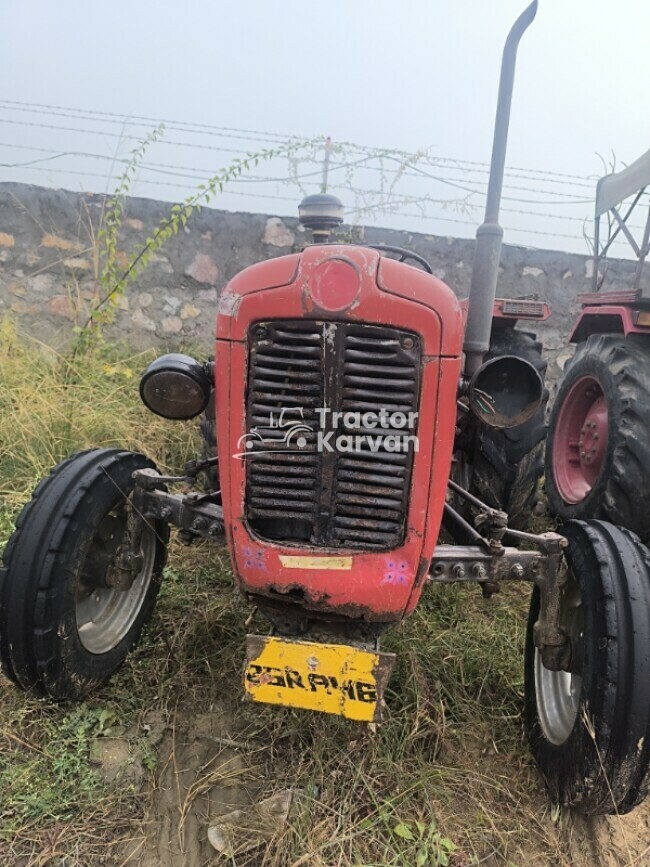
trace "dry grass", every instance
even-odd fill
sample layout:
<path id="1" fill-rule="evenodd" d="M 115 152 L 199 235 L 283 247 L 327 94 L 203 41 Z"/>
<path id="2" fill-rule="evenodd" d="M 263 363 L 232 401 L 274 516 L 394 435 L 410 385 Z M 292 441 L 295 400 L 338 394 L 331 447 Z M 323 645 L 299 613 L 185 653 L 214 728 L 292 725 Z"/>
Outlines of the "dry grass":
<path id="1" fill-rule="evenodd" d="M 137 838 L 143 817 L 152 822 L 148 792 L 158 779 L 156 747 L 147 742 L 147 721 L 153 712 L 167 720 L 191 719 L 218 706 L 232 721 L 230 736 L 247 747 L 241 751 L 249 776 L 262 793 L 298 786 L 305 794 L 304 807 L 272 845 L 232 863 L 268 867 L 347 867 L 494 864 L 565 865 L 591 862 L 570 860 L 567 842 L 573 830 L 566 817 L 554 825 L 541 781 L 528 756 L 521 729 L 523 633 L 527 603 L 525 588 L 512 588 L 487 603 L 473 587 L 431 588 L 413 617 L 387 635 L 384 648 L 399 653 L 398 666 L 390 684 L 387 719 L 376 731 L 336 718 L 241 704 L 239 681 L 248 610 L 232 592 L 227 552 L 202 546 L 188 550 L 173 547 L 157 610 L 143 641 L 117 676 L 80 706 L 57 706 L 22 695 L 0 678 L 0 864 L 79 865 L 124 863 L 125 840 Z M 36 482 L 52 465 L 75 450 L 93 445 L 119 445 L 149 453 L 166 470 L 177 470 L 196 450 L 193 429 L 152 417 L 139 405 L 136 377 L 150 357 L 110 351 L 71 366 L 65 358 L 20 337 L 6 322 L 0 332 L 0 363 L 4 375 L 0 395 L 0 547 L 7 539 L 14 516 Z M 137 784 L 101 782 L 89 758 L 93 741 L 113 732 L 127 739 L 146 766 L 144 779 Z M 212 785 L 197 770 L 197 787 Z M 257 618 L 249 630 L 266 629 Z"/>
<path id="2" fill-rule="evenodd" d="M 137 397 L 138 375 L 156 354 L 153 350 L 131 355 L 115 347 L 107 347 L 101 352 L 76 361 L 18 333 L 10 320 L 0 321 L 0 368 L 2 375 L 0 386 L 0 492 L 2 512 L 0 531 L 7 535 L 7 517 L 27 499 L 38 480 L 62 459 L 77 450 L 91 446 L 118 446 L 151 454 L 164 470 L 183 463 L 194 447 L 189 427 L 183 424 L 171 425 L 147 412 Z"/>

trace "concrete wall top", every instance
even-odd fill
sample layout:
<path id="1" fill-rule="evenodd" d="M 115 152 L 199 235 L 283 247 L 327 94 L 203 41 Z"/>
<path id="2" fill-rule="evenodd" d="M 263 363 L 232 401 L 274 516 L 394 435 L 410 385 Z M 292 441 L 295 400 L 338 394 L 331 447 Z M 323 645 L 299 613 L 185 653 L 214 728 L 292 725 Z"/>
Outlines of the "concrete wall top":
<path id="1" fill-rule="evenodd" d="M 219 291 L 234 274 L 252 263 L 288 253 L 308 240 L 295 219 L 262 214 L 234 213 L 205 208 L 191 216 L 186 227 L 153 256 L 146 270 L 129 286 L 108 334 L 138 348 L 152 345 L 163 350 L 189 344 L 211 345 Z M 23 329 L 45 341 L 60 345 L 68 338 L 74 325 L 85 322 L 89 307 L 100 291 L 95 239 L 107 197 L 12 183 L 0 184 L 0 315 L 11 312 Z M 590 290 L 594 261 L 588 256 L 504 244 L 497 292 L 504 297 L 525 297 L 548 301 L 554 310 L 550 321 L 535 325 L 555 367 L 572 352 L 566 348 L 566 335 L 577 313 L 577 294 Z M 366 227 L 360 231 L 368 243 L 386 243 L 409 248 L 427 258 L 435 272 L 461 297 L 468 295 L 474 240 Z M 130 253 L 141 248 L 161 219 L 169 213 L 170 204 L 142 198 L 128 198 L 125 203 L 126 216 L 120 232 L 118 259 L 125 264 Z M 609 260 L 606 286 L 612 290 L 630 287 L 635 263 L 624 260 Z"/>

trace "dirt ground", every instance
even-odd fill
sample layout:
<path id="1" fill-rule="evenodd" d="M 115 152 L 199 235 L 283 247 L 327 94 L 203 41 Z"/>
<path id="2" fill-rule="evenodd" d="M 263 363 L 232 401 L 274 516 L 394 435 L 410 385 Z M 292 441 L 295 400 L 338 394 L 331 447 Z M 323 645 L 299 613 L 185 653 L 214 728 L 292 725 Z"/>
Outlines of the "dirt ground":
<path id="1" fill-rule="evenodd" d="M 150 628 L 123 668 L 83 704 L 59 706 L 23 695 L 0 676 L 0 867 L 410 867 L 529 867 L 650 867 L 650 800 L 625 817 L 588 819 L 552 808 L 522 732 L 522 646 L 528 600 L 525 588 L 507 589 L 490 601 L 463 587 L 430 588 L 414 616 L 387 633 L 385 649 L 395 651 L 399 659 L 388 689 L 385 720 L 376 728 L 330 716 L 242 702 L 241 674 L 246 632 L 264 631 L 264 622 L 233 593 L 225 554 L 210 550 L 175 554 Z M 209 829 L 223 824 L 233 810 L 241 811 L 226 854 L 218 854 L 208 839 Z M 260 812 L 260 803 L 286 792 L 295 794 L 288 816 Z"/>
<path id="2" fill-rule="evenodd" d="M 146 721 L 152 741 L 157 745 L 158 761 L 154 782 L 142 792 L 146 802 L 145 815 L 133 830 L 133 838 L 121 849 L 119 864 L 132 867 L 202 867 L 209 865 L 230 864 L 245 867 L 276 863 L 270 856 L 274 843 L 261 843 L 251 851 L 234 853 L 229 857 L 217 854 L 208 841 L 208 828 L 221 816 L 235 809 L 248 809 L 273 788 L 273 760 L 269 761 L 269 747 L 247 737 L 250 716 L 238 719 L 216 705 L 211 712 L 194 715 L 190 710 L 177 711 L 167 719 L 155 714 Z M 520 838 L 506 862 L 499 854 L 486 852 L 481 859 L 451 858 L 450 864 L 523 865 L 570 865 L 576 867 L 646 867 L 650 864 L 650 801 L 628 816 L 590 819 L 568 814 L 552 817 L 548 812 L 544 791 L 541 786 L 534 799 L 548 834 L 557 837 L 557 851 L 552 855 L 540 853 L 535 836 L 529 843 Z M 508 757 L 482 752 L 475 760 L 483 775 L 500 777 Z M 339 858 L 330 862 L 304 850 L 302 856 L 277 863 L 290 865 L 348 865 Z M 279 784 L 287 781 L 286 755 L 277 755 Z M 465 814 L 465 804 L 459 803 L 456 808 L 459 815 Z"/>
<path id="3" fill-rule="evenodd" d="M 238 734 L 232 720 L 220 709 L 194 717 L 187 713 L 174 714 L 168 725 L 155 720 L 153 726 L 160 738 L 158 770 L 155 786 L 148 792 L 148 807 L 138 835 L 129 843 L 124 863 L 143 867 L 199 867 L 219 858 L 208 840 L 208 826 L 222 814 L 254 803 L 260 791 L 260 782 L 252 771 L 250 750 L 244 742 L 236 740 Z"/>

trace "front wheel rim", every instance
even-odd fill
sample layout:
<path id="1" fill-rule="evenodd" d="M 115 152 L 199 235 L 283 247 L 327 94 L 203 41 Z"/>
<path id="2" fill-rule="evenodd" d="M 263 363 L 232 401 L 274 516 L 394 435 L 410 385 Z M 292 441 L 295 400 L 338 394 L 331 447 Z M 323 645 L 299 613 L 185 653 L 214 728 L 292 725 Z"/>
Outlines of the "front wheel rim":
<path id="1" fill-rule="evenodd" d="M 574 505 L 584 500 L 593 488 L 601 473 L 606 458 L 608 435 L 608 412 L 605 394 L 598 380 L 591 376 L 584 376 L 575 381 L 566 394 L 558 413 L 553 442 L 552 463 L 554 481 L 560 495 L 566 503 Z"/>
<path id="2" fill-rule="evenodd" d="M 108 653 L 121 643 L 132 628 L 144 604 L 153 578 L 156 554 L 156 534 L 153 528 L 146 525 L 143 531 L 141 541 L 142 565 L 128 589 L 122 590 L 112 586 L 107 586 L 100 581 L 93 583 L 80 581 L 76 591 L 75 604 L 76 625 L 80 641 L 85 650 L 95 655 Z M 106 516 L 105 521 L 114 521 L 109 532 L 114 554 L 121 539 L 118 528 L 116 540 L 114 529 L 116 516 L 123 518 L 123 510 L 121 514 L 115 512 Z M 126 524 L 123 519 L 122 531 Z"/>
<path id="3" fill-rule="evenodd" d="M 579 712 L 582 689 L 582 671 L 553 671 L 544 666 L 540 652 L 536 647 L 534 659 L 534 669 L 535 691 L 538 716 L 543 733 L 548 740 L 555 745 L 560 745 L 568 739 L 575 725 Z M 571 641 L 572 655 L 572 669 L 576 668 L 576 661 L 582 658 L 582 643 L 584 639 L 584 618 L 581 595 L 575 579 L 571 576 L 563 592 L 560 614 L 560 626 Z"/>

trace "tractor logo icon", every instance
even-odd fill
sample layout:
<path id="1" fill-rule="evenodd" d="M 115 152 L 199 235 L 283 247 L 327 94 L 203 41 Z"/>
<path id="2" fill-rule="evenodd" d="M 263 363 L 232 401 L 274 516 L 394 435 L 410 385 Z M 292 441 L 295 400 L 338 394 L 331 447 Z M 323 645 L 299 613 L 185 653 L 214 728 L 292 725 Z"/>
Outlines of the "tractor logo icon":
<path id="1" fill-rule="evenodd" d="M 313 429 L 304 422 L 303 408 L 284 408 L 280 410 L 277 417 L 271 412 L 268 427 L 261 428 L 255 427 L 239 438 L 237 445 L 242 451 L 235 454 L 234 457 L 242 458 L 254 450 L 258 454 L 262 452 L 286 451 L 292 449 L 303 449 L 307 447 L 309 435 L 313 434 Z M 280 430 L 282 435 L 278 436 Z"/>

